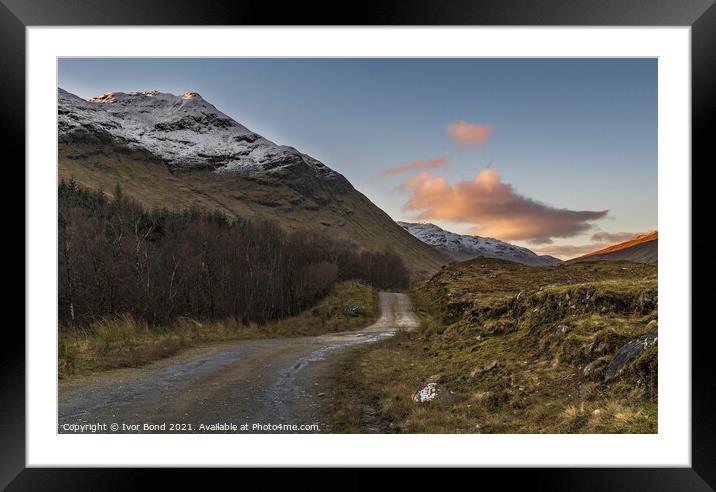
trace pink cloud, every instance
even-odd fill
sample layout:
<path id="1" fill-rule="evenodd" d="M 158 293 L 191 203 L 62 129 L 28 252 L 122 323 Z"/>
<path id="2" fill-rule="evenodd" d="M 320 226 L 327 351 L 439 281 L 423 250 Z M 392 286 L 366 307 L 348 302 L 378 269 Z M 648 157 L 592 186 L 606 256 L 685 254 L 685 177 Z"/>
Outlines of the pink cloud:
<path id="1" fill-rule="evenodd" d="M 417 160 L 407 164 L 388 168 L 383 171 L 383 174 L 388 175 L 398 174 L 415 170 L 432 169 L 446 166 L 448 161 L 446 157 L 437 157 L 437 158 L 426 160 Z"/>
<path id="2" fill-rule="evenodd" d="M 493 131 L 493 127 L 488 124 L 476 124 L 463 121 L 449 123 L 446 128 L 446 132 L 451 136 L 456 143 L 467 146 L 475 146 L 483 144 L 491 135 Z"/>
<path id="3" fill-rule="evenodd" d="M 425 220 L 434 219 L 471 224 L 473 233 L 505 240 L 524 240 L 536 244 L 552 243 L 552 238 L 571 237 L 589 230 L 593 227 L 589 222 L 604 218 L 609 211 L 577 211 L 552 207 L 518 194 L 510 184 L 502 182 L 498 173 L 493 169 L 486 169 L 477 174 L 472 180 L 465 180 L 452 185 L 442 177 L 435 177 L 425 171 L 407 180 L 401 185 L 401 189 L 413 193 L 403 208 L 406 211 L 418 211 L 417 220 Z"/>

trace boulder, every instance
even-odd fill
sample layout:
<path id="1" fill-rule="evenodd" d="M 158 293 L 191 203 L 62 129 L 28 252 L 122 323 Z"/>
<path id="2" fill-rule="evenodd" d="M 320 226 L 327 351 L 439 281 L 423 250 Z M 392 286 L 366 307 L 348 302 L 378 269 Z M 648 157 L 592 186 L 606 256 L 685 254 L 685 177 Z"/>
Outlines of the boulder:
<path id="1" fill-rule="evenodd" d="M 421 403 L 434 400 L 450 403 L 456 401 L 456 393 L 435 382 L 430 382 L 421 389 L 415 392 L 412 397 L 413 401 L 417 403 Z"/>
<path id="2" fill-rule="evenodd" d="M 620 375 L 629 362 L 650 346 L 658 342 L 658 333 L 650 333 L 631 340 L 619 348 L 614 354 L 605 372 L 605 382 L 613 379 Z"/>

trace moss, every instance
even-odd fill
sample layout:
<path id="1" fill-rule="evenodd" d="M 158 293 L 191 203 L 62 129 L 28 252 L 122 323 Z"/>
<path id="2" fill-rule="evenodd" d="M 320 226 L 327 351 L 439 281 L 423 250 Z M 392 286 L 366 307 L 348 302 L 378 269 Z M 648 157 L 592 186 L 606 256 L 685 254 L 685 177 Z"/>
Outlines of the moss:
<path id="1" fill-rule="evenodd" d="M 632 379 L 636 386 L 643 388 L 646 398 L 656 403 L 658 396 L 658 346 L 655 344 L 648 347 L 632 361 L 628 365 L 623 376 L 627 380 Z"/>
<path id="2" fill-rule="evenodd" d="M 372 401 L 371 411 L 392 424 L 391 431 L 417 432 L 545 433 L 574 432 L 588 433 L 657 432 L 656 381 L 656 347 L 642 353 L 616 381 L 606 384 L 598 373 L 587 377 L 583 371 L 592 361 L 603 368 L 616 349 L 633 338 L 656 328 L 648 323 L 658 318 L 657 267 L 624 262 L 581 263 L 542 268 L 532 268 L 497 260 L 479 259 L 450 265 L 411 292 L 424 324 L 419 330 L 367 349 L 361 363 L 348 369 L 355 377 L 353 409 L 361 409 L 361 401 Z M 450 405 L 423 406 L 409 401 L 409 396 L 433 374 L 442 374 L 443 384 L 458 394 L 458 400 Z M 485 370 L 494 360 L 498 366 Z"/>

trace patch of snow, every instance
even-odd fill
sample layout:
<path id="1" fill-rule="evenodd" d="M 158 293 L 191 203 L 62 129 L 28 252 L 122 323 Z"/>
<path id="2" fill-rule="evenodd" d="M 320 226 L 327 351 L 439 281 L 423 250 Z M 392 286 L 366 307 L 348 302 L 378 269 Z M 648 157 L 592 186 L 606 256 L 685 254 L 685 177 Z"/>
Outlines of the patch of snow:
<path id="1" fill-rule="evenodd" d="M 58 92 L 58 131 L 61 139 L 76 132 L 102 133 L 107 134 L 128 147 L 146 150 L 165 161 L 170 169 L 206 168 L 218 172 L 268 172 L 294 165 L 306 166 L 322 176 L 337 176 L 335 172 L 316 160 L 291 147 L 278 145 L 251 131 L 214 107 L 195 92 L 186 92 L 179 96 L 154 90 L 134 93 L 113 92 L 85 100 L 60 88 Z"/>
<path id="2" fill-rule="evenodd" d="M 479 257 L 497 258 L 516 262 L 532 266 L 546 266 L 558 264 L 561 260 L 551 257 L 538 255 L 529 249 L 491 238 L 469 235 L 462 235 L 447 231 L 431 223 L 411 223 L 398 221 L 399 225 L 408 232 L 423 242 L 447 253 L 457 260 L 464 260 Z"/>

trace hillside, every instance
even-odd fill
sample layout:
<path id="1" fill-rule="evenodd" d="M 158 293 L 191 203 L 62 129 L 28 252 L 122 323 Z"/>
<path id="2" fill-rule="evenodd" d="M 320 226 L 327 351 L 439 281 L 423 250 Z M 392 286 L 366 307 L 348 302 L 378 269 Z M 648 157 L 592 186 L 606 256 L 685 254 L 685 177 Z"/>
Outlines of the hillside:
<path id="1" fill-rule="evenodd" d="M 125 194 L 149 208 L 185 209 L 195 207 L 219 211 L 231 218 L 239 217 L 276 220 L 288 230 L 304 229 L 351 241 L 368 250 L 390 250 L 401 256 L 407 267 L 416 275 L 425 275 L 435 271 L 449 259 L 411 236 L 339 174 L 318 161 L 290 147 L 278 145 L 252 132 L 217 109 L 194 92 L 178 96 L 153 91 L 137 93 L 111 93 L 86 101 L 59 88 L 58 102 L 59 174 L 61 179 L 74 178 L 79 185 L 111 194 L 119 182 Z"/>
<path id="2" fill-rule="evenodd" d="M 336 410 L 336 419 L 346 432 L 358 430 L 345 423 L 354 420 L 392 432 L 523 433 L 652 433 L 657 431 L 657 398 L 658 291 L 656 266 L 623 262 L 580 263 L 532 269 L 512 262 L 482 258 L 450 265 L 412 292 L 425 326 L 413 333 L 404 333 L 365 354 L 344 369 L 354 375 L 355 398 L 347 397 Z M 378 422 L 371 415 L 382 415 Z"/>
<path id="3" fill-rule="evenodd" d="M 397 222 L 401 227 L 423 242 L 459 261 L 482 257 L 502 259 L 532 266 L 548 266 L 558 264 L 562 261 L 549 255 L 538 255 L 526 248 L 513 245 L 496 239 L 472 235 L 462 235 L 447 231 L 431 223 L 419 223 Z"/>
<path id="4" fill-rule="evenodd" d="M 642 263 L 656 264 L 658 261 L 658 231 L 652 231 L 638 235 L 630 240 L 595 251 L 569 261 L 575 262 L 584 261 L 632 261 Z"/>

